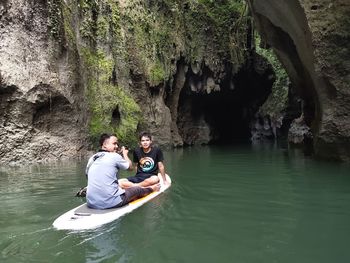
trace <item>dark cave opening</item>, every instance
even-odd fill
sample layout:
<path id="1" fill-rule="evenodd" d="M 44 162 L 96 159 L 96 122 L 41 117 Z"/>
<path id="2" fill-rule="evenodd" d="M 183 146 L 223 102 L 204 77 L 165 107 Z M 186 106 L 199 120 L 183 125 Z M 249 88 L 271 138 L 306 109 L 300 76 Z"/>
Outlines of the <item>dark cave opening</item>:
<path id="1" fill-rule="evenodd" d="M 189 70 L 187 73 L 185 86 L 180 95 L 179 104 L 178 126 L 185 145 L 189 145 L 201 143 L 195 139 L 202 136 L 192 134 L 194 133 L 202 133 L 209 128 L 209 141 L 206 143 L 215 144 L 227 144 L 248 143 L 251 137 L 250 126 L 251 121 L 258 109 L 264 102 L 271 92 L 271 88 L 274 80 L 272 68 L 265 65 L 265 69 L 259 71 L 252 67 L 247 65 L 234 75 L 228 73 L 220 84 L 220 90 L 212 90 L 209 94 L 205 91 L 193 91 L 193 84 L 203 80 Z M 203 71 L 204 78 L 208 77 L 208 72 Z M 232 72 L 229 68 L 226 72 Z M 202 124 L 204 123 L 208 126 L 207 128 Z"/>
<path id="2" fill-rule="evenodd" d="M 248 109 L 244 106 L 244 100 L 239 100 L 236 96 L 234 91 L 225 90 L 225 91 L 211 95 L 201 95 L 193 96 L 194 112 L 201 111 L 204 116 L 205 121 L 209 124 L 212 138 L 211 143 L 221 143 L 246 142 L 249 138 L 249 119 L 247 115 L 249 115 Z"/>
<path id="3" fill-rule="evenodd" d="M 113 127 L 117 127 L 121 120 L 121 116 L 118 105 L 117 107 L 113 109 L 111 119 L 111 124 Z"/>

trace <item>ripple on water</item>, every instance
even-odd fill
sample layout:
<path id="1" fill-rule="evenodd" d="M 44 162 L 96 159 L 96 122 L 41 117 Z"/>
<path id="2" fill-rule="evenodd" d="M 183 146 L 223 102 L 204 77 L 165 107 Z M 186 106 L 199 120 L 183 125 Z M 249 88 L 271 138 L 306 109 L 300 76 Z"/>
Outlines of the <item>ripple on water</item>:
<path id="1" fill-rule="evenodd" d="M 7 173 L 0 172 L 0 193 L 2 197 L 2 208 L 0 212 L 0 238 L 1 262 L 26 262 L 29 258 L 34 262 L 41 262 L 47 258 L 55 262 L 249 262 L 306 262 L 310 263 L 347 262 L 350 256 L 347 246 L 350 241 L 350 211 L 348 207 L 350 200 L 348 168 L 337 165 L 315 163 L 311 160 L 301 160 L 299 156 L 287 156 L 276 149 L 253 149 L 255 150 L 204 147 L 171 152 L 166 152 L 167 168 L 173 179 L 173 185 L 167 192 L 122 218 L 95 230 L 82 232 L 56 231 L 51 226 L 54 219 L 64 212 L 84 202 L 84 199 L 74 198 L 74 192 L 86 183 L 83 171 L 84 165 L 38 167 Z"/>

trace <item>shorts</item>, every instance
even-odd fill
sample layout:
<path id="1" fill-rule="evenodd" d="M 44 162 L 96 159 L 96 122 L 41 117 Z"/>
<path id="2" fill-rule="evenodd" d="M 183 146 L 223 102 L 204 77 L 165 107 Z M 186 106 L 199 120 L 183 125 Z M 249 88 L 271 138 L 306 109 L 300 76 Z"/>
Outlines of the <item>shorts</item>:
<path id="1" fill-rule="evenodd" d="M 140 174 L 135 174 L 137 175 L 133 176 L 127 178 L 130 182 L 135 183 L 139 183 L 143 181 L 148 178 L 149 178 L 155 174 L 138 173 Z"/>
<path id="2" fill-rule="evenodd" d="M 145 188 L 136 186 L 136 187 L 125 188 L 125 193 L 124 193 L 121 195 L 120 196 L 122 200 L 119 204 L 115 206 L 115 208 L 123 206 L 127 204 L 136 199 L 141 198 L 153 192 L 152 188 L 148 187 Z"/>

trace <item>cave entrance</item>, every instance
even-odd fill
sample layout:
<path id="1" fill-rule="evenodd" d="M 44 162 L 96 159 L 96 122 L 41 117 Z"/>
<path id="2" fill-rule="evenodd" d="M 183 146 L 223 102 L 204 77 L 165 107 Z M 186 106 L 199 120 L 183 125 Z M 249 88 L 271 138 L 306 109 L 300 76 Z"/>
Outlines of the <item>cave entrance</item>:
<path id="1" fill-rule="evenodd" d="M 200 78 L 189 70 L 187 73 L 185 85 L 180 95 L 179 104 L 179 112 L 177 121 L 179 132 L 183 139 L 185 145 L 189 145 L 206 143 L 215 144 L 229 144 L 245 143 L 249 142 L 251 137 L 250 126 L 251 121 L 258 109 L 263 103 L 271 92 L 271 88 L 273 83 L 273 73 L 271 69 L 258 72 L 251 67 L 243 67 L 236 75 L 227 74 L 226 78 L 221 82 L 219 89 L 208 92 L 202 89 L 193 89 L 200 83 L 205 82 L 206 75 Z"/>

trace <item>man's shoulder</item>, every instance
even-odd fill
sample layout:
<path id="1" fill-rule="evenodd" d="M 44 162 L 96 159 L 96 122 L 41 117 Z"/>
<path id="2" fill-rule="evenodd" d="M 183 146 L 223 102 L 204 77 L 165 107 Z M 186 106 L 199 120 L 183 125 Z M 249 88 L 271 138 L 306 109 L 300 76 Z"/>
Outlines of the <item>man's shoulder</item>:
<path id="1" fill-rule="evenodd" d="M 98 152 L 94 154 L 94 155 L 89 158 L 95 160 L 97 159 L 100 159 L 101 157 L 112 158 L 118 158 L 116 159 L 123 158 L 117 153 L 113 152 L 101 151 L 102 152 Z"/>
<path id="2" fill-rule="evenodd" d="M 101 157 L 106 155 L 110 155 L 110 156 L 118 154 L 114 152 L 102 151 L 100 151 L 96 153 L 91 157 L 97 156 Z"/>
<path id="3" fill-rule="evenodd" d="M 93 160 L 94 161 L 99 158 L 105 155 L 106 152 L 99 151 L 97 152 L 90 157 L 89 160 Z"/>

